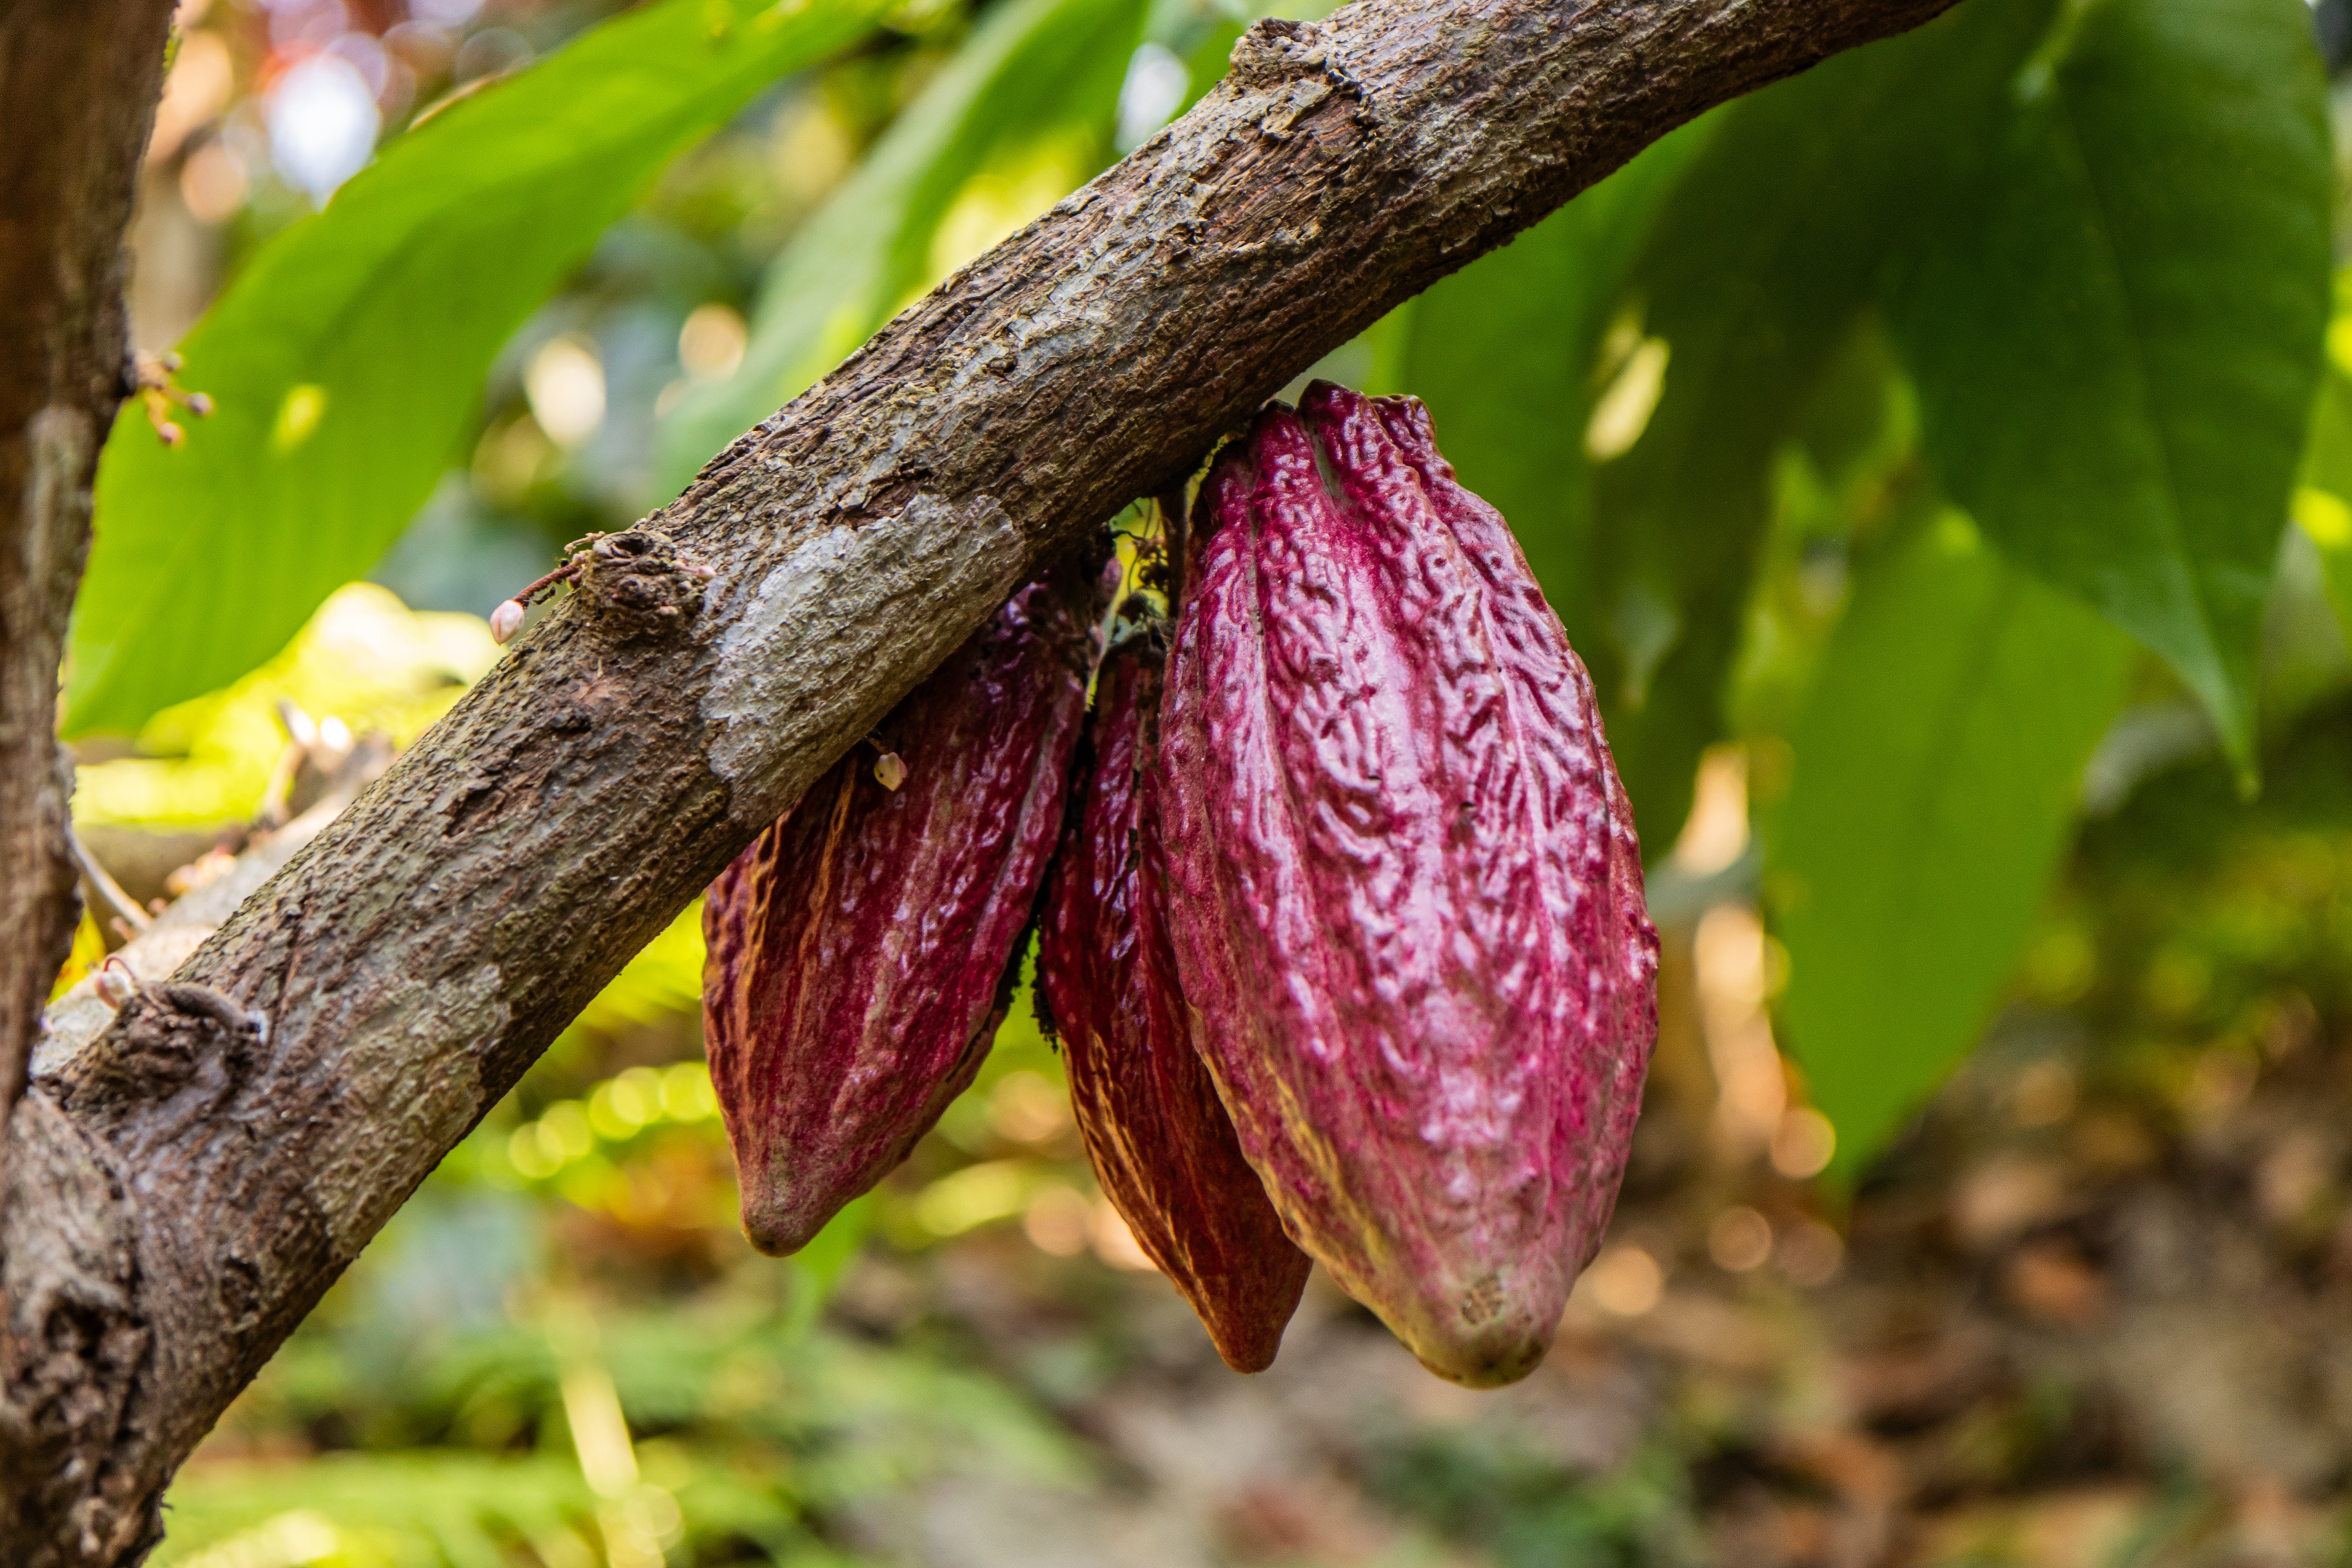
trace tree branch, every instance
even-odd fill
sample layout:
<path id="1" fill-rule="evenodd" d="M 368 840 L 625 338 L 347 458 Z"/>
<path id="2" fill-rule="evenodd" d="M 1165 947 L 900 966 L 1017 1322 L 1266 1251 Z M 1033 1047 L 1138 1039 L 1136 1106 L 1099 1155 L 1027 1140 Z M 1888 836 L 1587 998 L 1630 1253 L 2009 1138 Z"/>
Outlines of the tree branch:
<path id="1" fill-rule="evenodd" d="M 1233 76 L 1182 121 L 919 303 L 819 385 L 730 447 L 634 539 L 644 553 L 592 566 L 576 593 L 341 818 L 302 850 L 185 964 L 26 1098 L 16 1120 L 24 1159 L 7 1196 L 6 1405 L 0 1405 L 0 1542 L 27 1563 L 118 1563 L 153 1532 L 153 1502 L 176 1464 L 370 1237 L 618 966 L 1022 581 L 1130 499 L 1167 487 L 1297 371 L 1443 274 L 1509 238 L 1671 128 L 1719 101 L 1937 14 L 1944 0 L 1363 0 L 1316 26 L 1262 22 L 1236 47 Z"/>
<path id="2" fill-rule="evenodd" d="M 65 631 L 88 546 L 93 471 L 129 367 L 123 242 L 161 79 L 171 0 L 14 0 L 0 10 L 0 1129 L 21 1090 L 47 989 L 67 954 L 78 915 L 76 863 L 67 842 L 71 771 L 55 740 L 58 682 Z M 6 1139 L 0 1135 L 0 1181 L 5 1181 Z"/>

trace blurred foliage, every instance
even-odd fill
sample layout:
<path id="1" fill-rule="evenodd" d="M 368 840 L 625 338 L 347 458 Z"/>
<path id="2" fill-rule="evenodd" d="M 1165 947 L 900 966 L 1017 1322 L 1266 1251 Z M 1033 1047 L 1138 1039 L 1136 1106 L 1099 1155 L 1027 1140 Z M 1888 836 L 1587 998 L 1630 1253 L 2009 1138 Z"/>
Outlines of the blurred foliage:
<path id="1" fill-rule="evenodd" d="M 121 421 L 101 465 L 99 508 L 104 517 L 74 626 L 68 731 L 135 729 L 159 709 L 233 679 L 278 649 L 331 589 L 367 570 L 398 535 L 446 464 L 493 353 L 681 146 L 730 115 L 758 88 L 854 38 L 878 7 L 866 0 L 813 0 L 789 7 L 708 0 L 670 0 L 602 26 L 533 69 L 468 94 L 395 139 L 316 216 L 292 226 L 262 248 L 183 346 L 185 378 L 215 405 L 176 447 L 159 444 L 137 417 Z"/>
<path id="2" fill-rule="evenodd" d="M 1890 542 L 1865 566 L 1824 658 L 1822 676 L 1790 737 L 1796 780 L 1767 829 L 1772 847 L 1771 889 L 1790 971 L 1781 1012 L 1802 1051 L 1814 1101 L 1840 1131 L 1849 1163 L 1870 1153 L 1973 1038 L 2038 909 L 2074 814 L 2081 766 L 2119 706 L 2129 663 L 2129 644 L 2088 610 L 2001 561 L 1961 514 L 1947 510 Z"/>
<path id="3" fill-rule="evenodd" d="M 1400 1511 L 1426 1517 L 1451 1537 L 1487 1548 L 1496 1568 L 1675 1568 L 1705 1561 L 1704 1547 L 1691 1529 L 1685 1468 L 1671 1454 L 1658 1449 L 1638 1455 L 1616 1472 L 1597 1478 L 1580 1475 L 1549 1457 L 1475 1429 L 1412 1439 L 1382 1447 L 1374 1460 L 1373 1485 Z"/>
<path id="4" fill-rule="evenodd" d="M 213 827 L 255 816 L 285 739 L 277 704 L 289 700 L 310 714 L 331 718 L 354 735 L 380 730 L 400 747 L 411 742 L 494 664 L 499 651 L 481 618 L 457 613 L 411 613 L 391 593 L 370 584 L 350 584 L 330 597 L 289 646 L 266 664 L 221 691 L 163 709 L 146 721 L 137 738 L 138 755 L 86 763 L 79 769 L 74 808 L 79 822 Z"/>
<path id="5" fill-rule="evenodd" d="M 1122 78 L 1136 49 L 1143 9 L 1137 0 L 1000 0 L 897 118 L 857 168 L 777 258 L 763 283 L 740 368 L 728 380 L 688 392 L 664 429 L 660 490 L 680 489 L 710 455 L 790 400 L 958 263 L 989 247 L 1088 178 L 1108 160 Z"/>
<path id="6" fill-rule="evenodd" d="M 2244 800 L 2225 765 L 2213 758 L 2174 766 L 2084 830 L 2075 864 L 2022 964 L 2024 996 L 2082 1014 L 2102 1043 L 2102 1060 L 2128 1073 L 2136 1061 L 2163 1078 L 2192 1069 L 2210 1049 L 2239 1054 L 2249 1066 L 2304 1049 L 2325 1021 L 2352 1016 L 2352 705 L 2341 696 L 2306 710 L 2271 750 L 2262 795 Z"/>

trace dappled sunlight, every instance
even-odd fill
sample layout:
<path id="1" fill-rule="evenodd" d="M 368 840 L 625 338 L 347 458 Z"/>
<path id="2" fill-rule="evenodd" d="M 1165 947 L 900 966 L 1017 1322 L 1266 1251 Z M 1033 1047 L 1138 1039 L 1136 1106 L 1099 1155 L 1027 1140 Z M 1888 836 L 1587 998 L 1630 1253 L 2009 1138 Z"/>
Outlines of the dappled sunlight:
<path id="1" fill-rule="evenodd" d="M 331 595 L 285 652 L 224 691 L 166 709 L 142 727 L 135 755 L 84 763 L 78 771 L 75 807 L 78 822 L 146 826 L 212 826 L 238 822 L 254 816 L 289 736 L 277 704 L 289 700 L 319 724 L 339 726 L 347 739 L 377 731 L 404 746 L 454 704 L 463 689 L 488 670 L 499 654 L 483 619 L 467 614 L 411 612 L 385 589 L 353 584 Z"/>

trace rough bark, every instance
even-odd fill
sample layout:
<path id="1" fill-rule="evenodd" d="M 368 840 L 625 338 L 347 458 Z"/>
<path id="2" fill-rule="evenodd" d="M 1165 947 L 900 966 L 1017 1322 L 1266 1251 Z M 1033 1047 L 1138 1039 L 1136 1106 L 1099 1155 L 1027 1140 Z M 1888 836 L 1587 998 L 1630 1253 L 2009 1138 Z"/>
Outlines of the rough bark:
<path id="1" fill-rule="evenodd" d="M 54 736 L 62 640 L 88 547 L 91 485 L 99 447 L 122 395 L 129 363 L 124 238 L 161 79 L 172 0 L 11 0 L 0 8 L 0 1119 L 18 1098 L 48 986 L 67 954 L 78 912 L 75 864 L 66 839 L 71 771 Z M 6 1169 L 5 1139 L 0 1139 L 0 1182 Z"/>
<path id="2" fill-rule="evenodd" d="M 1674 126 L 1717 102 L 1937 13 L 1943 0 L 1363 0 L 1317 25 L 1260 23 L 1236 48 L 1233 76 L 1182 121 L 919 303 L 823 383 L 720 455 L 677 501 L 647 521 L 644 553 L 590 568 L 577 594 L 192 957 L 25 1099 L 13 1131 L 26 1150 L 9 1190 L 0 1548 L 25 1564 L 110 1564 L 135 1558 L 172 1469 L 367 1239 L 618 965 L 1026 577 L 1131 499 L 1164 488 L 1296 372 L 1439 276 L 1509 238 Z"/>

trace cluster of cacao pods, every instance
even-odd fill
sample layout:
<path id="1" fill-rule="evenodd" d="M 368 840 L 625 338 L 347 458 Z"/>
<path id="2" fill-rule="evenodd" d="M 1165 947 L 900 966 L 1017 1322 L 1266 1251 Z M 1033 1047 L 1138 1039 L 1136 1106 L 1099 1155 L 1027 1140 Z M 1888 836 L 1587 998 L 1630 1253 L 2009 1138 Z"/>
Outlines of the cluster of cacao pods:
<path id="1" fill-rule="evenodd" d="M 1622 1173 L 1655 1026 L 1656 938 L 1644 911 L 1638 846 L 1588 679 L 1499 514 L 1455 482 L 1420 404 L 1314 384 L 1296 410 L 1274 404 L 1217 457 L 1199 493 L 1172 618 L 1099 648 L 1099 575 L 1074 563 L 1025 587 L 886 722 L 905 774 L 891 789 L 853 752 L 723 874 L 707 900 L 706 1035 L 755 1245 L 789 1253 L 898 1163 L 973 1075 L 1001 1017 L 1034 919 L 1039 1012 L 1063 1043 L 1077 1121 L 1103 1190 L 1238 1370 L 1268 1365 L 1316 1259 L 1441 1376 L 1480 1386 L 1523 1377 L 1547 1352 L 1572 1281 L 1600 1244 Z"/>

